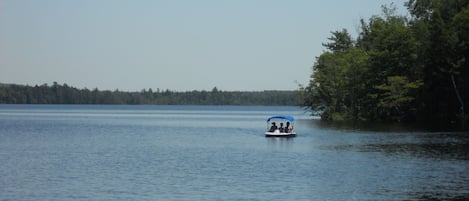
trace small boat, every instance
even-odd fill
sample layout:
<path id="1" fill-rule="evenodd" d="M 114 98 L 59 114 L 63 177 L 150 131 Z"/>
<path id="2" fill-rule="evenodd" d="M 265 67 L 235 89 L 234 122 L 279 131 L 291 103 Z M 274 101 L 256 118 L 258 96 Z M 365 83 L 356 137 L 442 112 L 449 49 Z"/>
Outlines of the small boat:
<path id="1" fill-rule="evenodd" d="M 267 119 L 267 131 L 265 132 L 265 136 L 268 137 L 295 137 L 296 133 L 293 131 L 293 127 L 294 117 L 290 116 L 272 116 Z M 283 125 L 285 125 L 284 129 L 280 129 L 282 128 L 277 126 L 278 124 L 276 123 L 279 123 Z M 287 125 L 289 127 L 291 128 L 287 128 Z"/>

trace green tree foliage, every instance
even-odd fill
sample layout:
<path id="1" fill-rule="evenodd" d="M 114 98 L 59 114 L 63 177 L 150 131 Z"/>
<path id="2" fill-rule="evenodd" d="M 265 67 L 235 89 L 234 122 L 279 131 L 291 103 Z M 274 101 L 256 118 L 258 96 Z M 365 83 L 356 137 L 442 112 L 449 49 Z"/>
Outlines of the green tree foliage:
<path id="1" fill-rule="evenodd" d="M 312 94 L 307 98 L 307 101 L 311 101 L 309 105 L 315 110 L 322 111 L 324 119 L 331 120 L 338 120 L 346 118 L 349 116 L 358 117 L 360 114 L 360 109 L 359 104 L 363 101 L 361 98 L 362 92 L 365 85 L 362 78 L 367 67 L 365 62 L 367 59 L 367 55 L 359 49 L 355 48 L 344 52 L 328 52 L 323 54 L 318 58 L 316 63 L 313 67 L 314 73 L 312 77 L 310 85 L 305 90 L 309 91 L 304 94 Z M 348 111 L 345 113 L 341 112 L 343 111 Z"/>
<path id="2" fill-rule="evenodd" d="M 342 31 L 338 31 L 332 32 L 331 31 L 332 35 L 330 38 L 327 38 L 332 42 L 323 44 L 321 44 L 325 47 L 330 50 L 334 52 L 343 52 L 348 50 L 353 47 L 353 42 L 351 37 L 347 31 L 346 29 L 342 29 Z"/>
<path id="3" fill-rule="evenodd" d="M 313 71 L 309 85 L 301 88 L 304 104 L 322 113 L 322 118 L 326 120 L 407 121 L 419 121 L 431 123 L 454 124 L 459 121 L 463 126 L 468 124 L 467 110 L 469 90 L 467 80 L 469 80 L 469 0 L 409 0 L 406 4 L 411 17 L 397 15 L 394 5 L 382 7 L 382 15 L 372 17 L 367 21 L 362 19 L 359 35 L 355 41 L 348 35 L 347 30 L 332 32 L 332 36 L 327 39 L 331 42 L 322 44 L 328 50 L 318 57 L 313 67 Z"/>
<path id="4" fill-rule="evenodd" d="M 97 88 L 92 90 L 86 89 L 78 89 L 65 84 L 61 85 L 56 82 L 51 86 L 45 85 L 31 87 L 31 86 L 8 84 L 0 84 L 0 104 L 144 104 L 167 105 L 299 105 L 298 98 L 298 93 L 295 91 L 269 91 L 247 92 L 236 91 L 232 92 L 218 90 L 215 86 L 211 91 L 200 91 L 174 92 L 169 90 L 161 91 L 159 89 L 155 92 L 151 89 L 144 89 L 139 92 L 122 92 L 118 90 L 113 91 L 107 90 L 102 91 Z"/>
<path id="5" fill-rule="evenodd" d="M 376 97 L 381 96 L 377 99 L 379 100 L 377 107 L 378 111 L 382 111 L 386 114 L 381 114 L 386 116 L 393 120 L 397 121 L 401 121 L 406 118 L 409 112 L 415 112 L 415 108 L 413 108 L 411 104 L 415 101 L 416 94 L 416 90 L 419 89 L 422 84 L 422 81 L 411 82 L 404 76 L 388 76 L 386 84 L 379 85 L 374 88 L 380 90 L 380 94 L 374 94 L 370 95 Z"/>

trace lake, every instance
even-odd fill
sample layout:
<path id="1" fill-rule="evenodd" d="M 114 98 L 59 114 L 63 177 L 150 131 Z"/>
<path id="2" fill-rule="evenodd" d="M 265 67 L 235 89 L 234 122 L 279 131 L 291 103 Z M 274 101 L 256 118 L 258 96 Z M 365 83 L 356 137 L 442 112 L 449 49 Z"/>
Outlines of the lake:
<path id="1" fill-rule="evenodd" d="M 0 105 L 0 200 L 170 200 L 178 201 L 191 200 L 412 200 L 469 200 L 469 137 L 468 133 L 448 132 L 430 132 L 403 127 L 369 126 L 369 128 L 331 125 L 310 116 L 300 107 L 247 106 L 125 106 L 103 105 Z M 267 127 L 266 118 L 272 115 L 293 115 L 296 119 L 294 126 L 298 136 L 290 139 L 266 138 L 263 134 Z"/>

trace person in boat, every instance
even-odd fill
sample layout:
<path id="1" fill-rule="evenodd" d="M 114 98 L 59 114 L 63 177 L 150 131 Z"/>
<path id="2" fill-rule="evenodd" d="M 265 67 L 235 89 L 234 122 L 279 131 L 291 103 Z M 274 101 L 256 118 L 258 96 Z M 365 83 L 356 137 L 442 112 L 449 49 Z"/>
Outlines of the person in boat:
<path id="1" fill-rule="evenodd" d="M 289 123 L 291 122 L 287 122 L 286 124 L 285 131 L 287 133 L 291 133 L 293 130 L 293 128 L 291 124 Z"/>
<path id="2" fill-rule="evenodd" d="M 280 123 L 279 131 L 282 133 L 286 130 L 285 129 L 283 125 L 283 123 Z"/>
<path id="3" fill-rule="evenodd" d="M 274 122 L 272 122 L 272 125 L 269 131 L 270 132 L 274 132 L 277 128 L 276 123 Z"/>

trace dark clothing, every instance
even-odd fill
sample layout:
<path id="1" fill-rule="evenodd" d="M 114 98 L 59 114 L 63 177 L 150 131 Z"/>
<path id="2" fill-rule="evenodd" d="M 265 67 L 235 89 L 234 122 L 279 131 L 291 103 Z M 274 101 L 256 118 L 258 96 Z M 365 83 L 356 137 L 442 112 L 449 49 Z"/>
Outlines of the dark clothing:
<path id="1" fill-rule="evenodd" d="M 278 126 L 275 125 L 271 126 L 271 127 L 269 131 L 269 132 L 273 132 L 278 128 L 276 127 Z"/>
<path id="2" fill-rule="evenodd" d="M 279 130 L 282 134 L 285 130 L 284 127 L 281 126 L 279 129 Z"/>

